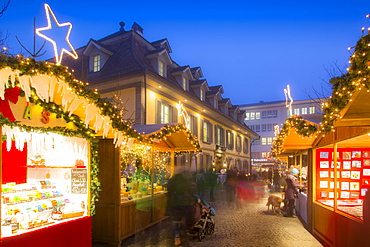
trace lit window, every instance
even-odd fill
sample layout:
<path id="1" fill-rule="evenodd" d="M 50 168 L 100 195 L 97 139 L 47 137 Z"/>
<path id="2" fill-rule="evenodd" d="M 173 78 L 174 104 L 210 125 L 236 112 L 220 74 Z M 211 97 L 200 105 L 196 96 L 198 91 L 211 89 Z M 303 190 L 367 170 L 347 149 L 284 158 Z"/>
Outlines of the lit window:
<path id="1" fill-rule="evenodd" d="M 302 110 L 302 114 L 307 114 L 307 108 L 306 107 L 301 109 Z"/>
<path id="2" fill-rule="evenodd" d="M 163 62 L 159 60 L 158 67 L 158 71 L 159 75 L 164 77 L 164 63 Z"/>
<path id="3" fill-rule="evenodd" d="M 207 122 L 203 122 L 203 141 L 206 142 L 208 141 L 208 126 Z"/>
<path id="4" fill-rule="evenodd" d="M 200 100 L 203 101 L 204 101 L 204 90 L 202 89 L 200 89 Z"/>
<path id="5" fill-rule="evenodd" d="M 255 118 L 258 119 L 260 119 L 260 112 L 256 112 L 255 114 Z"/>
<path id="6" fill-rule="evenodd" d="M 95 55 L 93 58 L 93 72 L 97 72 L 100 71 L 100 66 L 101 62 L 100 55 Z"/>
<path id="7" fill-rule="evenodd" d="M 309 114 L 315 114 L 315 108 L 316 107 L 313 106 L 309 107 Z"/>
<path id="8" fill-rule="evenodd" d="M 262 158 L 264 159 L 268 158 L 269 153 L 267 152 L 262 152 Z"/>
<path id="9" fill-rule="evenodd" d="M 255 118 L 255 112 L 251 112 L 250 115 L 250 120 L 254 120 Z"/>
<path id="10" fill-rule="evenodd" d="M 278 114 L 278 111 L 277 110 L 273 110 L 272 112 L 272 116 L 273 118 L 277 118 Z"/>
<path id="11" fill-rule="evenodd" d="M 246 113 L 245 118 L 245 120 L 250 120 L 250 113 L 248 113 L 250 112 Z"/>
<path id="12" fill-rule="evenodd" d="M 233 143 L 234 139 L 234 136 L 232 132 L 231 131 L 227 131 L 227 144 L 226 144 L 228 149 L 233 149 L 234 147 Z"/>
<path id="13" fill-rule="evenodd" d="M 182 77 L 182 84 L 183 90 L 187 91 L 187 79 L 184 77 Z"/>
<path id="14" fill-rule="evenodd" d="M 268 137 L 267 140 L 267 145 L 271 145 L 273 140 L 273 138 L 272 137 Z"/>
<path id="15" fill-rule="evenodd" d="M 161 123 L 169 123 L 170 117 L 170 109 L 169 105 L 163 104 L 162 103 L 161 109 L 162 107 L 161 112 Z"/>
<path id="16" fill-rule="evenodd" d="M 299 108 L 295 108 L 294 111 L 294 115 L 299 115 Z"/>
<path id="17" fill-rule="evenodd" d="M 262 138 L 262 143 L 260 144 L 264 145 L 267 145 L 267 138 L 265 137 Z"/>

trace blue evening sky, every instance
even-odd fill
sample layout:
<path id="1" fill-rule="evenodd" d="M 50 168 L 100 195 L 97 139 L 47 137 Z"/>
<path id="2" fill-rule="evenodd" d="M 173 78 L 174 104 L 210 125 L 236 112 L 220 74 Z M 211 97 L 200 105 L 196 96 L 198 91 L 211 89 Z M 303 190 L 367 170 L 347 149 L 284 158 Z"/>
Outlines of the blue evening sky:
<path id="1" fill-rule="evenodd" d="M 370 12 L 370 2 L 365 0 L 355 1 L 328 0 L 294 1 L 278 1 L 274 0 L 258 1 L 241 0 L 205 1 L 201 0 L 173 1 L 164 0 L 158 1 L 92 0 L 88 1 L 76 0 L 51 0 L 47 2 L 60 23 L 69 22 L 73 24 L 70 40 L 75 49 L 86 45 L 90 38 L 99 39 L 119 30 L 118 22 L 122 21 L 126 23 L 126 30 L 130 30 L 133 22 L 137 22 L 144 30 L 144 37 L 151 42 L 167 37 L 173 51 L 171 55 L 174 61 L 181 65 L 200 66 L 210 86 L 223 85 L 225 92 L 222 96 L 231 99 L 231 103 L 236 105 L 285 99 L 283 90 L 290 84 L 293 99 L 298 100 L 317 97 L 315 91 L 320 92 L 319 96 L 329 96 L 330 88 L 327 83 L 333 75 L 340 75 L 338 68 L 343 71 L 347 68 L 350 54 L 347 48 L 355 45 L 361 34 L 361 27 L 370 27 L 370 18 L 365 18 Z M 36 28 L 47 26 L 43 0 L 11 0 L 9 8 L 0 19 L 0 27 L 3 34 L 9 33 L 8 46 L 12 53 L 24 52 L 14 37 L 19 38 L 24 46 L 33 52 L 33 21 L 36 16 Z M 54 56 L 51 43 L 47 42 L 45 46 L 46 54 L 38 59 L 47 59 Z M 37 49 L 42 45 L 43 39 L 36 37 Z"/>

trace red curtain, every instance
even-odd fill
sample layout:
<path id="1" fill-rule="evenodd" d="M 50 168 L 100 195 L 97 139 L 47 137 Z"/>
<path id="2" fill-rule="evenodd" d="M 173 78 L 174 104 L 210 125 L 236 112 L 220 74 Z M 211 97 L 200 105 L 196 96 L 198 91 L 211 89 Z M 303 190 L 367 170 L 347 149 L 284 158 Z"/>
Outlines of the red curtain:
<path id="1" fill-rule="evenodd" d="M 14 182 L 18 184 L 27 182 L 27 147 L 26 142 L 23 151 L 17 150 L 15 147 L 15 143 L 16 142 L 12 141 L 12 147 L 10 151 L 7 151 L 6 144 L 6 140 L 2 144 L 2 184 L 8 183 L 10 182 Z"/>

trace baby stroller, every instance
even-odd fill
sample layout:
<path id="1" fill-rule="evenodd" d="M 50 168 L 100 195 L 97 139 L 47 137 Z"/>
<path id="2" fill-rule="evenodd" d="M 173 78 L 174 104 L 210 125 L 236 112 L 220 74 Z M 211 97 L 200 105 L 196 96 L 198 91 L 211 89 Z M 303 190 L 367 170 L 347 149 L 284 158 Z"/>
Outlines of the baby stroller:
<path id="1" fill-rule="evenodd" d="M 215 223 L 213 219 L 213 216 L 215 216 L 215 211 L 213 207 L 208 203 L 200 196 L 199 195 L 195 195 L 198 200 L 198 210 L 194 210 L 195 215 L 193 216 L 196 221 L 196 223 L 189 228 L 188 231 L 191 234 L 197 235 L 199 240 L 202 241 L 205 237 L 207 235 L 212 235 L 214 232 L 215 227 Z"/>

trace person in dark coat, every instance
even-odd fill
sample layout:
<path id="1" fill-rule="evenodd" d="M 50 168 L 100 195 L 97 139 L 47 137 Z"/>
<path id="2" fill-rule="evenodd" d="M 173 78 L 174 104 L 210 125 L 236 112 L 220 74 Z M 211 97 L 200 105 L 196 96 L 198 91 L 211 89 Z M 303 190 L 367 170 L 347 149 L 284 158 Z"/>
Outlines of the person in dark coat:
<path id="1" fill-rule="evenodd" d="M 293 213 L 295 205 L 295 199 L 298 198 L 297 180 L 295 176 L 297 174 L 298 174 L 298 170 L 296 169 L 294 169 L 292 175 L 288 175 L 286 178 L 286 181 L 287 185 L 285 193 L 285 199 L 287 203 L 287 212 L 286 217 L 294 217 L 294 213 Z M 296 172 L 295 170 L 297 170 L 297 173 Z"/>
<path id="2" fill-rule="evenodd" d="M 206 179 L 206 183 L 210 190 L 209 193 L 210 191 L 209 197 L 210 195 L 210 200 L 212 201 L 216 200 L 214 198 L 214 189 L 217 183 L 218 174 L 214 173 L 212 168 L 210 168 L 206 174 L 205 177 L 206 175 L 205 181 Z"/>
<path id="3" fill-rule="evenodd" d="M 190 183 L 187 178 L 180 172 L 175 174 L 168 182 L 168 193 L 167 208 L 167 212 L 172 222 L 172 230 L 173 236 L 175 240 L 175 245 L 178 246 L 181 244 L 181 238 L 183 238 L 183 241 L 187 242 L 186 235 L 186 230 L 188 226 L 194 223 L 193 220 L 194 207 L 197 201 Z"/>
<path id="4" fill-rule="evenodd" d="M 273 181 L 274 191 L 276 192 L 280 192 L 280 175 L 278 170 L 276 168 L 274 171 L 273 177 Z"/>

